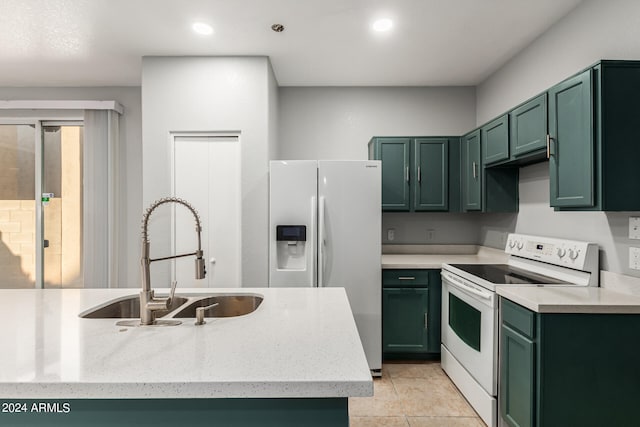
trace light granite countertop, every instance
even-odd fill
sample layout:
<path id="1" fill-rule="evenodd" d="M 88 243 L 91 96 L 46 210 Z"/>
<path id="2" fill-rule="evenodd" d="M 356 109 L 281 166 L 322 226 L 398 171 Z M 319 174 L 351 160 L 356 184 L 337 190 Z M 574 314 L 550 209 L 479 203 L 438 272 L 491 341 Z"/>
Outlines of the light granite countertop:
<path id="1" fill-rule="evenodd" d="M 0 312 L 0 343 L 0 398 L 118 398 L 269 398 L 370 396 L 374 393 L 371 376 L 344 288 L 234 288 L 230 289 L 179 289 L 175 294 L 208 293 L 251 293 L 264 295 L 264 300 L 255 312 L 240 317 L 208 319 L 205 325 L 195 326 L 192 319 L 183 319 L 183 325 L 167 327 L 120 327 L 115 325 L 116 319 L 80 319 L 77 314 L 108 300 L 137 293 L 137 289 L 0 290 L 3 308 Z"/>
<path id="2" fill-rule="evenodd" d="M 626 294 L 602 288 L 594 287 L 560 286 L 496 286 L 497 294 L 531 310 L 540 313 L 585 313 L 602 314 L 607 313 L 630 314 L 640 314 L 640 296 Z"/>
<path id="3" fill-rule="evenodd" d="M 443 264 L 492 264 L 507 263 L 508 255 L 502 250 L 485 247 L 478 247 L 471 245 L 421 245 L 421 247 L 409 248 L 409 244 L 403 253 L 398 253 L 404 249 L 399 245 L 385 249 L 388 251 L 393 251 L 396 253 L 382 253 L 382 269 L 440 269 Z M 422 253 L 410 253 L 413 251 L 422 251 Z"/>
<path id="4" fill-rule="evenodd" d="M 601 273 L 601 288 L 564 286 L 558 287 L 517 286 L 497 286 L 497 293 L 502 296 L 535 312 L 544 313 L 624 313 L 631 314 L 640 313 L 640 279 L 603 272 Z M 507 263 L 508 257 L 503 250 L 473 245 L 383 245 L 382 269 L 440 269 L 443 264 L 488 264 Z"/>

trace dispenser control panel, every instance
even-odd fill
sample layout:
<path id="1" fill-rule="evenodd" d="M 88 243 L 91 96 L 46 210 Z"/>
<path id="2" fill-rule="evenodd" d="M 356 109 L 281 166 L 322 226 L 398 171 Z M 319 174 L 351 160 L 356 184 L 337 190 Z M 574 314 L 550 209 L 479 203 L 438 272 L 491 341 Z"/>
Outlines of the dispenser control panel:
<path id="1" fill-rule="evenodd" d="M 297 242 L 302 241 L 306 241 L 306 225 L 276 225 L 276 240 L 279 241 Z"/>

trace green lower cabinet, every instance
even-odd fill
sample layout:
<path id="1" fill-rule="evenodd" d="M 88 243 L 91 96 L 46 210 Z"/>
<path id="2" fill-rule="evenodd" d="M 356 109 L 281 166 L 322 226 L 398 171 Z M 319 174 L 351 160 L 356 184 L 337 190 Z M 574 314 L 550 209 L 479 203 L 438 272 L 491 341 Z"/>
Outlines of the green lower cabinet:
<path id="1" fill-rule="evenodd" d="M 419 352 L 427 352 L 428 340 L 427 328 L 428 324 L 428 310 L 429 292 L 427 288 L 384 288 L 383 293 L 383 352 L 408 352 L 412 353 Z"/>
<path id="2" fill-rule="evenodd" d="M 613 426 L 637 426 L 640 415 L 638 404 L 640 400 L 640 367 L 637 361 L 640 350 L 640 342 L 637 338 L 640 330 L 640 314 L 613 314 L 535 313 L 501 297 L 501 332 L 499 399 L 500 416 L 506 424 L 513 427 L 533 426 L 540 427 L 571 426 L 590 427 Z"/>
<path id="3" fill-rule="evenodd" d="M 503 324 L 501 328 L 501 339 L 502 357 L 504 361 L 501 366 L 501 384 L 500 391 L 501 415 L 508 425 L 515 427 L 530 427 L 534 425 L 533 403 L 535 399 L 534 376 L 535 349 L 532 341 Z"/>
<path id="4" fill-rule="evenodd" d="M 441 287 L 440 270 L 383 270 L 382 310 L 383 324 L 383 352 L 386 358 L 400 359 L 429 358 L 439 355 L 441 336 L 440 325 Z"/>

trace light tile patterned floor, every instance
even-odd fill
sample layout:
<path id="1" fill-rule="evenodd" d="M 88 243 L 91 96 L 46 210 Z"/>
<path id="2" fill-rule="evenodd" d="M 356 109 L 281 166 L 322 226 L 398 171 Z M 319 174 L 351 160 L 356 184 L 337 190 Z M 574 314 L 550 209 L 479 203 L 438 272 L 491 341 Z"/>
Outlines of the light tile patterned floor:
<path id="1" fill-rule="evenodd" d="M 374 396 L 365 398 L 349 398 L 350 427 L 484 427 L 485 425 L 443 371 L 438 361 L 418 362 L 412 363 L 384 363 L 382 378 L 374 379 Z"/>

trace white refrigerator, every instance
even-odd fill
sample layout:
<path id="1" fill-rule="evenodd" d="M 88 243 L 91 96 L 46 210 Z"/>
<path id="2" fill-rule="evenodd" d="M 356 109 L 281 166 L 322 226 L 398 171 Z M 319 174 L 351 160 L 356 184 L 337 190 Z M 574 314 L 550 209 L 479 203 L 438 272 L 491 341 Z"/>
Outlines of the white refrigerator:
<path id="1" fill-rule="evenodd" d="M 270 161 L 270 206 L 269 287 L 345 287 L 370 368 L 375 376 L 380 374 L 382 345 L 381 336 L 381 161 L 318 161 L 301 160 L 297 161 Z"/>

